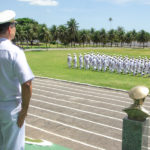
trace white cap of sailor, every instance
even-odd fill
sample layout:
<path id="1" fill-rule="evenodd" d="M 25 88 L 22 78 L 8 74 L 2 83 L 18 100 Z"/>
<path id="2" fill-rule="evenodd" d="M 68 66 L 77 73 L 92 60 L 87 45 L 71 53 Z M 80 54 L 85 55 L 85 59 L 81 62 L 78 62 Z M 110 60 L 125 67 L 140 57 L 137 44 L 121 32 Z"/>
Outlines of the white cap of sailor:
<path id="1" fill-rule="evenodd" d="M 15 22 L 15 18 L 16 14 L 14 11 L 10 10 L 6 10 L 1 12 L 0 13 L 0 24 L 8 23 L 11 22 L 9 23 L 13 22 L 11 23 Z"/>

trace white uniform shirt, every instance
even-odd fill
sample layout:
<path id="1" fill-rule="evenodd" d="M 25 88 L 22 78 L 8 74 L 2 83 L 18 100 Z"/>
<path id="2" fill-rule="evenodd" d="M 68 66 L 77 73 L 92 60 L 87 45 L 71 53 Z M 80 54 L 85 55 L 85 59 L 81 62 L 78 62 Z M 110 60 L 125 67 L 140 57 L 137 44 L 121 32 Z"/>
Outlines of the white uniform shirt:
<path id="1" fill-rule="evenodd" d="M 12 43 L 10 40 L 3 38 L 1 38 L 0 41 L 0 102 L 14 100 L 21 100 L 21 84 L 25 83 L 25 82 L 33 79 L 34 77 L 34 76 L 26 60 L 26 58 L 24 52 L 18 47 L 13 44 Z"/>

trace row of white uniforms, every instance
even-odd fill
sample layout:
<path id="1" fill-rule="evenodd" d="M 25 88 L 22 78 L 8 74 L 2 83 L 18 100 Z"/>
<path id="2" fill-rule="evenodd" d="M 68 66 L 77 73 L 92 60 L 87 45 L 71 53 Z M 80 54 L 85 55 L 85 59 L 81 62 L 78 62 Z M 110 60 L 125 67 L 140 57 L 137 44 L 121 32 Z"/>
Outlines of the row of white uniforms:
<path id="1" fill-rule="evenodd" d="M 1 38 L 0 41 L 0 150 L 24 150 L 25 144 L 24 142 L 25 138 L 25 122 L 24 125 L 20 128 L 18 127 L 17 122 L 18 115 L 21 109 L 22 96 L 21 95 L 21 85 L 26 82 L 33 79 L 35 77 L 34 76 L 27 62 L 24 52 L 10 41 L 10 40 L 3 38 Z"/>
<path id="2" fill-rule="evenodd" d="M 85 69 L 90 69 L 101 71 L 105 71 L 109 70 L 110 72 L 114 72 L 128 74 L 132 74 L 134 75 L 139 74 L 143 75 L 145 74 L 149 74 L 150 76 L 150 60 L 142 58 L 139 57 L 138 59 L 132 58 L 128 58 L 127 56 L 123 58 L 120 56 L 111 56 L 103 54 L 98 54 L 90 53 L 88 54 L 84 54 L 83 57 L 81 53 L 79 56 L 79 67 L 81 70 L 84 66 Z M 77 57 L 75 53 L 73 59 L 74 60 L 76 60 L 76 61 L 73 61 L 73 67 L 77 69 Z M 70 60 L 68 67 L 71 68 L 71 62 L 72 58 L 70 54 L 69 56 Z"/>

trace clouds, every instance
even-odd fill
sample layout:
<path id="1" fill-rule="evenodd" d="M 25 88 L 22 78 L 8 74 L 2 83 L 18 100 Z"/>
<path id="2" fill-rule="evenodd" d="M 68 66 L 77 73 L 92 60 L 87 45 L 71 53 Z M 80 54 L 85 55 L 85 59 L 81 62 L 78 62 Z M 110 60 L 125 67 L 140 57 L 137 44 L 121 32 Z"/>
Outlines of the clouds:
<path id="1" fill-rule="evenodd" d="M 57 6 L 58 4 L 59 3 L 55 0 L 19 0 L 17 1 L 23 2 L 27 2 L 31 5 L 35 5 L 44 6 Z"/>
<path id="2" fill-rule="evenodd" d="M 136 0 L 110 0 L 113 2 L 120 4 L 127 3 L 135 1 Z"/>
<path id="3" fill-rule="evenodd" d="M 95 1 L 102 2 L 106 2 L 118 4 L 125 4 L 135 2 L 133 3 L 142 4 L 146 4 L 144 5 L 150 4 L 150 0 L 97 0 Z"/>

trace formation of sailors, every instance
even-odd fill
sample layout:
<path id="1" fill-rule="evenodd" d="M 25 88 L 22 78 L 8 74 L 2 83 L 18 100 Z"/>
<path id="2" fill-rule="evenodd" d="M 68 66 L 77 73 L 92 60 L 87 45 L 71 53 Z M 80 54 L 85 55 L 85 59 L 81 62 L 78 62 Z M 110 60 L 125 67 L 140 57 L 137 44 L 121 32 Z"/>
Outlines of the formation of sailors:
<path id="1" fill-rule="evenodd" d="M 139 75 L 139 73 L 142 77 L 144 75 L 149 75 L 150 77 L 150 59 L 146 58 L 148 57 L 143 57 L 143 58 L 139 56 L 138 58 L 134 58 L 134 57 L 129 58 L 128 56 L 122 57 L 121 55 L 119 56 L 114 55 L 112 56 L 104 54 L 96 53 L 84 53 L 84 55 L 80 54 L 79 53 L 78 59 L 76 53 L 74 53 L 72 58 L 71 54 L 68 54 L 68 67 L 71 68 L 71 67 L 75 68 L 79 67 L 77 68 L 83 69 L 83 68 L 87 70 L 90 69 L 100 71 L 107 71 L 120 73 L 127 74 Z"/>

